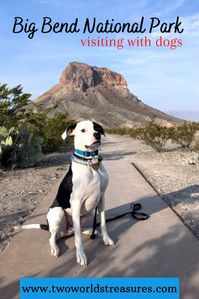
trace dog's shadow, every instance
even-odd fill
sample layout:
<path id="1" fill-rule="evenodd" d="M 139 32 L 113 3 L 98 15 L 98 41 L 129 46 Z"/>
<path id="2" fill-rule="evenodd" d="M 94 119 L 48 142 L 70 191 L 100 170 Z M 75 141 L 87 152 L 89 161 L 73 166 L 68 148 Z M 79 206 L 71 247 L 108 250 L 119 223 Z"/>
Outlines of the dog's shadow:
<path id="1" fill-rule="evenodd" d="M 124 158 L 125 157 L 131 156 L 136 154 L 136 152 L 134 151 L 120 151 L 116 150 L 118 151 L 114 151 L 107 153 L 103 153 L 103 156 L 104 160 L 111 160 L 111 161 L 115 160 L 119 160 Z"/>
<path id="2" fill-rule="evenodd" d="M 61 256 L 65 253 L 70 249 L 68 245 L 67 246 L 67 241 L 65 240 L 69 239 L 65 237 L 63 238 L 59 238 L 56 242 L 60 250 L 59 256 Z M 71 236 L 71 237 L 75 237 L 73 236 L 75 235 Z"/>
<path id="3" fill-rule="evenodd" d="M 129 215 L 127 215 L 119 219 L 111 221 L 108 219 L 113 218 L 121 214 L 131 211 L 130 208 L 130 204 L 126 204 L 106 211 L 106 215 L 107 225 L 109 233 L 114 240 L 115 244 L 118 242 L 120 234 L 127 230 L 133 225 L 136 223 L 136 220 L 134 219 Z M 64 237 L 57 240 L 57 243 L 59 247 L 60 251 L 60 256 L 64 254 L 68 251 L 70 247 L 66 244 L 69 239 L 74 239 L 74 234 L 72 234 L 72 235 L 68 237 Z M 92 215 L 88 215 L 85 219 L 84 224 L 83 222 L 82 230 L 84 230 L 84 228 L 91 228 L 92 230 L 93 222 L 93 217 Z M 83 241 L 87 246 L 87 242 L 92 242 L 89 235 L 86 235 L 86 236 L 82 234 Z M 95 236 L 95 240 L 98 241 L 101 239 L 100 230 L 100 225 L 98 225 L 97 230 L 97 235 Z M 99 223 L 100 219 L 98 214 L 97 219 L 97 223 Z M 114 221 L 114 226 L 113 224 Z"/>
<path id="4" fill-rule="evenodd" d="M 116 246 L 122 234 L 128 233 L 128 230 L 132 228 L 132 226 L 139 222 L 139 221 L 135 219 L 129 214 L 121 218 L 112 220 L 113 221 L 107 221 L 110 219 L 122 214 L 132 211 L 131 207 L 131 203 L 126 203 L 128 204 L 121 205 L 117 207 L 107 210 L 106 211 L 107 229 L 110 236 L 114 241 Z M 166 207 L 167 206 L 153 205 L 149 205 L 150 201 L 148 196 L 147 199 L 144 197 L 138 200 L 140 204 L 141 202 L 142 208 L 139 212 L 143 212 L 150 216 L 155 213 Z M 93 255 L 92 253 L 94 244 L 100 244 L 101 241 L 100 228 L 99 226 L 97 229 L 99 233 L 96 236 L 95 240 L 91 240 L 89 236 L 82 235 L 83 241 L 87 252 L 91 251 L 90 254 Z M 71 246 L 66 245 L 71 243 L 67 240 L 73 238 L 72 243 L 72 247 L 74 248 L 74 235 L 72 236 L 63 238 L 58 240 L 58 244 L 60 249 L 60 255 L 64 254 L 68 251 Z M 86 220 L 83 227 L 92 228 L 93 218 L 90 214 Z M 155 201 L 158 196 L 157 195 L 149 197 L 150 199 Z M 103 248 L 100 246 L 96 246 L 95 252 L 99 251 Z M 99 215 L 97 221 L 99 223 Z"/>

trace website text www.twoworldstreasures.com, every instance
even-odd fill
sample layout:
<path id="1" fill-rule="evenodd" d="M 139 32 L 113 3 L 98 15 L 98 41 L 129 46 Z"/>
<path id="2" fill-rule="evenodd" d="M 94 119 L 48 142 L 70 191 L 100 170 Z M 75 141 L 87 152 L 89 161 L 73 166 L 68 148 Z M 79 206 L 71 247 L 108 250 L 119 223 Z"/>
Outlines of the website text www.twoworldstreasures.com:
<path id="1" fill-rule="evenodd" d="M 25 293 L 65 293 L 72 294 L 77 293 L 75 294 L 84 293 L 136 293 L 140 293 L 138 294 L 147 293 L 177 293 L 178 291 L 176 286 L 159 286 L 155 287 L 149 286 L 148 287 L 144 286 L 117 286 L 103 285 L 97 284 L 95 285 L 91 284 L 87 286 L 57 286 L 53 285 L 49 287 L 47 286 L 22 286 L 21 290 Z"/>
<path id="2" fill-rule="evenodd" d="M 139 298 L 146 299 L 144 298 L 155 299 L 179 299 L 179 279 L 177 278 L 127 278 L 59 278 L 33 278 L 35 279 L 27 278 L 23 278 L 20 282 L 20 299 L 33 298 L 54 298 L 58 299 L 71 297 L 76 298 L 93 298 L 93 296 L 100 299 L 111 298 Z"/>

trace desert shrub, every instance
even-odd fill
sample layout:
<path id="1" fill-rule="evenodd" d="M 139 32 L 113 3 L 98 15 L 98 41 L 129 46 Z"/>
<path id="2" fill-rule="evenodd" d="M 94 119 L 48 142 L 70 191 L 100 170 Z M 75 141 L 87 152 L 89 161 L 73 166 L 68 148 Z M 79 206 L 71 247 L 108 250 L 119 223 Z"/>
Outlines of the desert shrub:
<path id="1" fill-rule="evenodd" d="M 193 150 L 199 152 L 199 139 L 195 139 L 194 142 L 193 146 Z"/>
<path id="2" fill-rule="evenodd" d="M 148 145 L 152 147 L 157 151 L 161 151 L 165 145 L 168 140 L 169 139 L 170 139 L 174 131 L 174 127 L 168 128 L 161 126 L 160 126 L 154 119 L 149 122 L 147 122 L 144 126 L 140 127 L 130 128 L 115 128 L 107 129 L 106 132 L 111 134 L 128 135 L 135 139 L 137 139 L 141 140 Z"/>
<path id="3" fill-rule="evenodd" d="M 143 127 L 137 128 L 136 128 L 131 132 L 131 136 L 134 138 L 142 140 L 145 144 L 149 145 L 157 151 L 160 152 L 163 148 L 168 140 L 171 136 L 173 130 L 172 128 L 168 128 L 161 126 L 153 120 L 149 122 Z"/>
<path id="4" fill-rule="evenodd" d="M 2 137 L 5 142 L 5 137 L 7 137 L 8 132 L 10 128 L 13 128 L 16 133 L 19 129 L 22 123 L 26 123 L 28 132 L 34 136 L 40 138 L 42 141 L 42 152 L 51 152 L 58 149 L 61 146 L 65 144 L 61 139 L 61 135 L 66 128 L 69 122 L 67 119 L 67 114 L 58 113 L 53 116 L 49 116 L 50 111 L 45 109 L 41 106 L 30 104 L 30 94 L 24 93 L 21 85 L 18 85 L 12 88 L 11 89 L 7 87 L 7 84 L 0 84 L 0 113 L 1 125 L 4 129 L 0 133 L 0 142 Z M 7 148 L 8 152 L 12 151 L 13 143 L 10 148 Z"/>
<path id="5" fill-rule="evenodd" d="M 143 127 L 127 128 L 116 128 L 106 129 L 106 132 L 111 134 L 128 135 L 132 137 L 133 138 L 141 140 L 148 145 L 152 147 L 157 151 L 161 151 L 165 145 L 168 140 L 169 139 L 170 139 L 173 133 L 174 129 L 173 127 L 169 128 L 164 127 L 155 122 L 155 120 L 151 120 L 150 122 L 146 123 Z"/>
<path id="6" fill-rule="evenodd" d="M 22 168 L 33 166 L 39 161 L 41 160 L 42 156 L 41 148 L 42 138 L 35 135 L 29 131 L 27 124 L 24 123 L 20 125 L 18 129 L 14 128 L 8 130 L 4 127 L 0 127 L 0 160 L 1 166 L 5 168 L 9 168 L 9 167 L 13 168 L 17 167 Z"/>
<path id="7" fill-rule="evenodd" d="M 66 143 L 62 140 L 61 136 L 64 131 L 68 125 L 69 124 L 69 120 L 67 118 L 67 114 L 58 113 L 53 116 L 49 117 L 47 113 L 41 107 L 36 111 L 38 112 L 33 112 L 33 110 L 30 110 L 26 112 L 26 119 L 31 132 L 32 132 L 38 136 L 40 136 L 43 138 L 42 151 L 46 153 L 47 152 L 52 152 L 58 149 L 59 147 L 64 145 Z"/>
<path id="8" fill-rule="evenodd" d="M 160 126 L 154 122 L 149 122 L 144 129 L 143 135 L 143 141 L 147 144 L 149 145 L 157 151 L 161 151 L 170 137 L 169 131 L 168 128 Z"/>
<path id="9" fill-rule="evenodd" d="M 23 107 L 29 103 L 31 95 L 23 92 L 23 89 L 21 85 L 18 85 L 12 88 L 11 89 L 7 87 L 7 84 L 0 84 L 0 114 L 1 126 L 3 126 L 7 128 L 8 129 L 12 127 L 17 127 L 21 118 L 23 117 L 22 108 Z"/>
<path id="10" fill-rule="evenodd" d="M 67 119 L 67 115 L 65 114 L 58 113 L 51 117 L 52 118 L 47 118 L 47 121 L 43 129 L 43 139 L 44 137 L 43 150 L 46 152 L 53 151 L 57 149 L 61 146 L 63 146 L 66 142 L 62 140 L 61 136 L 62 134 L 65 130 L 69 123 L 69 122 Z"/>
<path id="11" fill-rule="evenodd" d="M 129 134 L 132 138 L 137 139 L 143 140 L 143 138 L 144 128 L 142 127 L 138 127 L 133 129 L 129 132 L 131 133 Z"/>
<path id="12" fill-rule="evenodd" d="M 185 122 L 180 126 L 176 127 L 171 137 L 172 141 L 177 143 L 180 144 L 183 149 L 189 149 L 194 140 L 196 132 L 197 132 L 198 128 L 198 124 L 194 122 L 192 123 Z"/>

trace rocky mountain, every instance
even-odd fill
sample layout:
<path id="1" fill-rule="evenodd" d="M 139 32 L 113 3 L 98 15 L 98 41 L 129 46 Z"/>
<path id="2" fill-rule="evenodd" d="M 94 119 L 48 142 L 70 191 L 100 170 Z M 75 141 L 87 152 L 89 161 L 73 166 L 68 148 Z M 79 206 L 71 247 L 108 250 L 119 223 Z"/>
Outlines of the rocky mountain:
<path id="1" fill-rule="evenodd" d="M 100 68 L 82 63 L 75 62 L 71 62 L 63 71 L 60 78 L 59 83 L 32 102 L 37 105 L 42 104 L 47 109 L 51 109 L 50 113 L 63 112 L 67 112 L 71 119 L 91 119 L 104 125 L 107 127 L 114 127 L 133 126 L 145 122 L 154 116 L 159 119 L 162 123 L 168 123 L 176 121 L 175 118 L 164 113 L 145 104 L 129 91 L 127 84 L 123 76 L 106 68 Z"/>

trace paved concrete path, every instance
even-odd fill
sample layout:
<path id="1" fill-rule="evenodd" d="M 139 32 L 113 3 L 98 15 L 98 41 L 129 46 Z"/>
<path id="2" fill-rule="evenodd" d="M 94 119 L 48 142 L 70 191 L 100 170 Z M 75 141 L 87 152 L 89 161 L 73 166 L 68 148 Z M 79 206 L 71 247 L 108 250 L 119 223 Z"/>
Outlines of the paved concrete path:
<path id="1" fill-rule="evenodd" d="M 129 203 L 134 202 L 140 202 L 143 206 L 143 211 L 152 215 L 147 221 L 137 221 L 127 216 L 122 219 L 109 223 L 108 228 L 111 236 L 116 242 L 115 247 L 105 247 L 99 237 L 91 241 L 88 236 L 84 236 L 85 250 L 89 259 L 89 264 L 87 268 L 83 268 L 76 264 L 75 258 L 74 241 L 73 237 L 69 239 L 60 240 L 61 255 L 58 259 L 51 257 L 48 241 L 48 232 L 37 230 L 22 231 L 15 236 L 0 257 L 0 298 L 5 299 L 19 298 L 19 277 L 26 277 L 141 277 L 180 277 L 181 291 L 181 299 L 199 299 L 199 243 L 179 219 L 155 192 L 151 187 L 131 164 L 131 156 L 134 152 L 129 141 L 125 145 L 113 137 L 108 137 L 103 147 L 104 162 L 110 177 L 110 182 L 107 192 L 107 217 L 113 216 L 129 210 Z M 57 183 L 32 214 L 27 223 L 45 223 L 46 212 L 55 195 L 58 185 Z"/>

